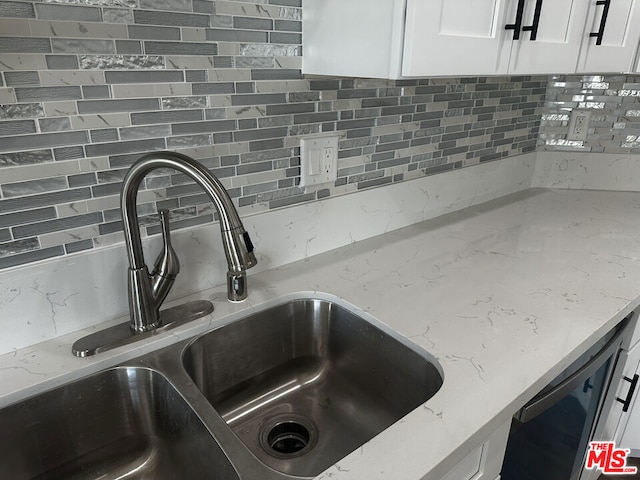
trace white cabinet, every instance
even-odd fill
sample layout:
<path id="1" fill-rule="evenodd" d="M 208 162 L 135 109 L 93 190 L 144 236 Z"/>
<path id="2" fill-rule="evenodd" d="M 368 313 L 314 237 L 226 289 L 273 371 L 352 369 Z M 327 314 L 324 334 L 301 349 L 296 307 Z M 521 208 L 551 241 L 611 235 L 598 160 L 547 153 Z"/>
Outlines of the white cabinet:
<path id="1" fill-rule="evenodd" d="M 640 19 L 640 0 L 589 0 L 589 8 L 582 49 L 579 60 L 577 71 L 581 73 L 614 72 L 626 72 L 633 71 L 635 55 L 640 39 L 640 30 L 638 26 Z"/>
<path id="2" fill-rule="evenodd" d="M 622 436 L 618 443 L 621 448 L 629 448 L 632 452 L 633 457 L 640 455 L 640 401 L 636 400 L 640 392 L 640 385 L 637 385 L 634 397 L 630 406 L 630 410 L 626 422 L 619 426 L 623 429 Z M 640 344 L 637 344 L 629 354 L 633 354 L 636 365 L 636 370 L 626 372 L 627 378 L 633 379 L 635 375 L 640 375 Z"/>
<path id="3" fill-rule="evenodd" d="M 582 41 L 588 5 L 586 1 L 562 0 L 545 1 L 541 0 L 440 0 L 426 2 L 422 0 L 407 0 L 407 7 L 402 72 L 403 76 L 455 75 L 526 74 L 567 73 L 575 71 Z"/>
<path id="4" fill-rule="evenodd" d="M 516 74 L 524 74 L 571 73 L 575 71 L 582 41 L 588 4 L 585 0 L 576 1 L 572 0 L 525 0 L 522 18 L 522 27 L 524 31 L 520 33 L 520 39 L 512 41 L 512 48 L 509 72 Z M 517 14 L 519 2 L 511 1 L 508 18 L 512 18 L 516 24 L 519 19 Z"/>
<path id="5" fill-rule="evenodd" d="M 308 74 L 384 78 L 399 78 L 403 38 L 405 0 L 304 0 L 303 13 L 303 73 Z"/>
<path id="6" fill-rule="evenodd" d="M 513 34 L 504 28 L 507 2 L 503 0 L 407 0 L 403 51 L 401 72 L 403 76 L 464 75 L 473 74 L 477 75 L 506 74 L 508 68 Z"/>
<path id="7" fill-rule="evenodd" d="M 639 39 L 637 0 L 342 0 L 304 0 L 303 17 L 303 74 L 388 78 L 510 74 L 542 74 L 596 71 L 629 71 Z M 609 7 L 600 45 L 595 45 L 598 39 L 589 35 L 599 32 L 604 12 L 603 2 Z"/>
<path id="8" fill-rule="evenodd" d="M 510 54 L 512 33 L 504 29 L 507 6 L 512 0 L 304 0 L 303 15 L 303 74 L 386 78 L 402 78 L 451 75 L 487 75 L 507 72 Z"/>
<path id="9" fill-rule="evenodd" d="M 511 424 L 511 419 L 497 429 L 478 446 L 474 449 L 460 462 L 452 469 L 443 476 L 440 480 L 499 480 L 499 474 L 501 469 Z"/>

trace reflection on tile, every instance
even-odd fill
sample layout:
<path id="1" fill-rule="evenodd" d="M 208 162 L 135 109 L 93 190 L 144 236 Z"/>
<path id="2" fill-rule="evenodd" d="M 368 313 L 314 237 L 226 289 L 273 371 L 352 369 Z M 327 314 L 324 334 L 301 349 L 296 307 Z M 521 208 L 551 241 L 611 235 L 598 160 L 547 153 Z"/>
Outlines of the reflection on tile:
<path id="1" fill-rule="evenodd" d="M 634 153 L 640 145 L 635 135 L 629 134 L 640 129 L 639 113 L 640 93 L 635 77 L 631 76 L 616 75 L 610 76 L 599 75 L 595 76 L 557 76 L 548 82 L 547 97 L 541 119 L 539 146 L 545 150 L 588 151 L 608 153 Z M 593 111 L 588 130 L 589 134 L 585 141 L 575 141 L 567 139 L 571 112 L 575 109 L 584 109 Z"/>

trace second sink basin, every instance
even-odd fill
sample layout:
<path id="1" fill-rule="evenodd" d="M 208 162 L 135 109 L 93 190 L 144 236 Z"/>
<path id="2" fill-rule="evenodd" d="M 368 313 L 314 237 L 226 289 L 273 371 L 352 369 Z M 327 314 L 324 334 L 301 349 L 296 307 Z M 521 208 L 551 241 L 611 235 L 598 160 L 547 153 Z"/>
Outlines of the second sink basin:
<path id="1" fill-rule="evenodd" d="M 74 480 L 87 479 L 187 479 L 206 478 L 214 480 L 240 480 L 238 475 L 212 435 L 184 399 L 163 375 L 145 368 L 121 367 L 110 369 L 30 398 L 0 410 L 0 470 L 2 478 L 15 480 L 56 479 Z"/>
<path id="2" fill-rule="evenodd" d="M 283 473 L 299 476 L 315 476 L 382 431 L 433 396 L 443 384 L 441 370 L 426 353 L 336 303 L 315 299 L 302 299 L 287 302 L 221 327 L 196 339 L 186 348 L 183 359 L 186 371 L 210 403 L 245 444 L 263 463 Z"/>

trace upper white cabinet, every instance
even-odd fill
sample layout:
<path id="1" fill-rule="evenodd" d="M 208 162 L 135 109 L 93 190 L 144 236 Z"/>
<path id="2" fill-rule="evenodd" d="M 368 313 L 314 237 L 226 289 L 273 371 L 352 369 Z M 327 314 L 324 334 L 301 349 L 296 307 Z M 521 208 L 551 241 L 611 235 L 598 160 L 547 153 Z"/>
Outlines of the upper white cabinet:
<path id="1" fill-rule="evenodd" d="M 541 74 L 632 70 L 633 57 L 640 37 L 640 29 L 634 27 L 640 18 L 636 5 L 640 0 L 304 0 L 303 15 L 303 73 L 310 74 L 387 78 L 511 74 Z"/>
<path id="2" fill-rule="evenodd" d="M 516 74 L 536 74 L 569 73 L 575 72 L 583 35 L 588 2 L 584 0 L 521 0 L 508 2 L 510 6 L 508 15 L 510 20 L 520 29 L 519 39 L 511 41 L 512 45 L 509 72 Z M 516 29 L 513 36 L 518 36 Z M 517 14 L 521 10 L 522 14 Z"/>
<path id="3" fill-rule="evenodd" d="M 509 73 L 516 74 L 574 72 L 579 54 L 588 2 L 569 0 L 437 0 L 433 1 L 407 0 L 404 51 L 401 74 L 406 77 L 440 75 L 484 75 Z"/>
<path id="4" fill-rule="evenodd" d="M 512 33 L 505 29 L 506 7 L 508 3 L 504 0 L 407 0 L 404 39 L 404 49 L 401 61 L 401 76 L 466 75 L 486 75 L 507 73 L 510 55 Z"/>
<path id="5" fill-rule="evenodd" d="M 640 31 L 638 27 L 640 20 L 639 0 L 589 0 L 589 9 L 582 49 L 578 65 L 577 72 L 582 73 L 611 72 L 624 72 L 633 71 L 635 53 L 640 41 Z"/>
<path id="6" fill-rule="evenodd" d="M 400 68 L 404 35 L 404 24 L 405 0 L 304 0 L 303 9 L 303 73 L 309 74 L 385 78 L 401 78 Z"/>

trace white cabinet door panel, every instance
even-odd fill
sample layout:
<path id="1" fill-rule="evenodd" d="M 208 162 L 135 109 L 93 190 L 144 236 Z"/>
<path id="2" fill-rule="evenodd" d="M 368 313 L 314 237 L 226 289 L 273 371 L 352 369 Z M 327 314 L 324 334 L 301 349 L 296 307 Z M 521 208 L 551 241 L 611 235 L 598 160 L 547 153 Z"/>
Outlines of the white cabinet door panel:
<path id="1" fill-rule="evenodd" d="M 621 439 L 617 439 L 621 448 L 628 448 L 632 450 L 634 455 L 637 455 L 640 450 L 640 400 L 638 400 L 640 386 L 637 386 L 636 391 L 632 400 L 626 423 L 622 423 L 622 427 Z M 632 378 L 634 374 L 640 374 L 640 344 L 636 344 L 629 352 L 630 364 L 635 362 L 636 368 L 634 371 L 630 368 L 625 371 L 627 378 Z M 627 395 L 629 387 L 629 382 L 625 382 L 625 389 L 621 395 Z"/>
<path id="2" fill-rule="evenodd" d="M 407 0 L 405 36 L 402 71 L 403 76 L 462 75 L 478 75 L 503 74 L 507 72 L 510 50 L 510 41 L 504 42 L 508 32 L 504 29 L 505 0 Z"/>
<path id="3" fill-rule="evenodd" d="M 571 72 L 575 71 L 580 50 L 588 5 L 587 0 L 526 0 L 523 22 L 524 27 L 535 29 L 536 22 L 534 15 L 538 2 L 542 2 L 540 6 L 540 13 L 535 40 L 532 40 L 533 31 L 525 31 L 520 35 L 520 39 L 514 41 L 509 71 L 515 74 L 537 74 Z M 514 1 L 510 5 L 511 12 L 506 15 L 515 15 L 518 2 Z"/>
<path id="4" fill-rule="evenodd" d="M 474 449 L 461 461 L 441 478 L 441 480 L 500 480 L 500 472 L 506 448 L 511 424 L 511 419 L 510 419 L 498 428 L 480 445 Z"/>
<path id="5" fill-rule="evenodd" d="M 636 50 L 640 41 L 640 30 L 638 26 L 640 19 L 640 13 L 639 0 L 610 0 L 607 11 L 604 4 L 599 4 L 598 0 L 589 0 L 589 9 L 586 29 L 584 33 L 582 49 L 578 66 L 578 73 L 623 72 L 633 71 Z M 597 45 L 598 37 L 591 37 L 590 33 L 601 34 L 601 44 Z"/>
<path id="6" fill-rule="evenodd" d="M 303 73 L 308 74 L 384 78 L 398 78 L 400 71 L 404 24 L 404 0 L 305 0 L 303 12 Z"/>

